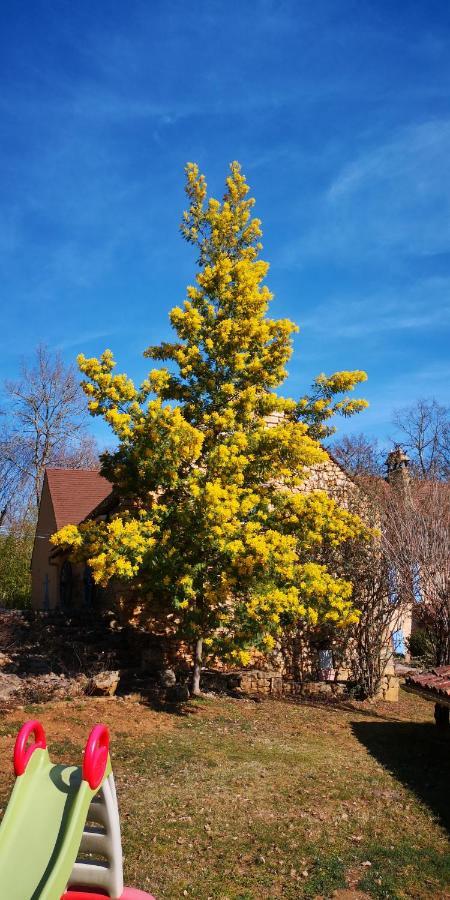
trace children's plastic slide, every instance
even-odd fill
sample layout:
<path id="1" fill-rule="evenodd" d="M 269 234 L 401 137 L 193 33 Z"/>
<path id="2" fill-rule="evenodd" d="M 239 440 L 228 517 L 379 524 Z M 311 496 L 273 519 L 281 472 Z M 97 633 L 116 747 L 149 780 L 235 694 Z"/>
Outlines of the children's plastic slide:
<path id="1" fill-rule="evenodd" d="M 119 814 L 109 752 L 109 733 L 104 725 L 96 725 L 91 732 L 86 745 L 82 767 L 53 764 L 48 753 L 44 729 L 38 721 L 29 721 L 19 731 L 14 750 L 14 767 L 17 779 L 0 828 L 0 897 L 4 900 L 94 900 L 103 900 L 108 897 L 120 900 L 154 900 L 149 894 L 123 886 L 122 856 Z"/>

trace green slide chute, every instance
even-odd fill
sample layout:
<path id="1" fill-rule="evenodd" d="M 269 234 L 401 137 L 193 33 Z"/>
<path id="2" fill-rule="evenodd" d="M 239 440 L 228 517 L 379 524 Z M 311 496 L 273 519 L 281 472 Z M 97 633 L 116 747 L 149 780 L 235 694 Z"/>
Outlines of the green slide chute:
<path id="1" fill-rule="evenodd" d="M 50 759 L 42 726 L 35 721 L 24 726 L 17 739 L 14 759 L 17 779 L 0 828 L 0 896 L 12 900 L 59 900 L 68 885 L 78 857 L 91 805 L 103 784 L 112 773 L 108 749 L 108 732 L 104 726 L 95 726 L 86 746 L 83 767 L 77 767 L 54 764 Z M 28 738 L 33 734 L 39 738 L 32 744 L 27 746 Z M 85 871 L 94 867 L 88 864 Z"/>

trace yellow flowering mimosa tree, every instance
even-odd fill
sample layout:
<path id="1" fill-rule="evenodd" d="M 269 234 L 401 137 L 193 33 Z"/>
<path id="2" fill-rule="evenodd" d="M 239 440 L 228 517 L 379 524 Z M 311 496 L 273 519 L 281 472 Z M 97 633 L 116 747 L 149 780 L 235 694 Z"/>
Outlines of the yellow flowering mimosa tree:
<path id="1" fill-rule="evenodd" d="M 105 586 L 112 578 L 131 582 L 149 610 L 154 600 L 179 621 L 179 633 L 195 647 L 193 693 L 198 693 L 203 650 L 246 663 L 253 649 L 270 650 L 287 622 L 332 623 L 341 628 L 355 621 L 351 585 L 318 562 L 317 549 L 325 543 L 333 547 L 364 535 L 362 520 L 340 508 L 322 492 L 303 494 L 297 491 L 309 467 L 328 458 L 318 440 L 332 431 L 328 421 L 334 413 L 350 415 L 367 405 L 364 400 L 351 400 L 346 394 L 367 377 L 359 371 L 317 377 L 312 395 L 298 401 L 282 398 L 276 391 L 285 378 L 296 326 L 290 321 L 267 316 L 272 296 L 265 282 L 269 265 L 260 258 L 261 223 L 252 216 L 253 200 L 238 163 L 232 163 L 222 202 L 208 197 L 205 179 L 194 163 L 186 166 L 188 207 L 181 225 L 183 237 L 197 248 L 199 270 L 182 307 L 174 307 L 169 315 L 177 339 L 148 348 L 144 355 L 161 363 L 138 388 L 126 375 L 116 374 L 112 352 L 106 350 L 99 359 L 78 357 L 91 414 L 105 418 L 118 438 L 118 449 L 102 456 L 102 472 L 112 483 L 121 504 L 111 520 L 62 529 L 52 540 L 89 564 L 96 582 Z"/>

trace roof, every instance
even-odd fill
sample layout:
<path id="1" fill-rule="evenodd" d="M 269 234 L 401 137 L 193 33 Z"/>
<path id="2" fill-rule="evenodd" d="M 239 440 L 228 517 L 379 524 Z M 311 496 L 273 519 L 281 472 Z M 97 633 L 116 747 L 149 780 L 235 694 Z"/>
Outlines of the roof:
<path id="1" fill-rule="evenodd" d="M 422 695 L 437 702 L 442 702 L 446 705 L 450 704 L 450 665 L 445 665 L 423 673 L 407 677 L 405 683 L 406 688 L 411 691 Z"/>
<path id="2" fill-rule="evenodd" d="M 69 524 L 77 525 L 87 517 L 112 491 L 112 484 L 96 470 L 71 469 L 59 468 L 46 468 L 46 475 L 54 511 L 57 530 Z"/>

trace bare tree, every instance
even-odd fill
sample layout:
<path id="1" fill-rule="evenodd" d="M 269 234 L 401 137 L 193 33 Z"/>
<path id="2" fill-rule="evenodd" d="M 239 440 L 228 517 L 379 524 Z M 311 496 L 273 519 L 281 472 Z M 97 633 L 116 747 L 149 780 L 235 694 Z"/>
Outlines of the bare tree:
<path id="1" fill-rule="evenodd" d="M 434 480 L 412 483 L 410 492 L 405 496 L 393 495 L 385 509 L 384 520 L 385 542 L 397 594 L 412 607 L 414 620 L 424 629 L 434 649 L 434 665 L 450 665 L 450 485 Z"/>
<path id="2" fill-rule="evenodd" d="M 2 499 L 2 509 L 13 503 L 13 493 L 19 491 L 21 495 L 22 507 L 38 507 L 45 467 L 49 465 L 58 465 L 83 468 L 96 467 L 98 460 L 95 441 L 86 433 L 86 405 L 74 367 L 65 365 L 60 355 L 41 345 L 37 349 L 33 362 L 23 361 L 19 380 L 6 382 L 5 387 L 6 402 L 3 409 L 4 425 L 3 433 L 0 437 L 0 474 L 5 473 L 3 488 L 5 495 Z"/>
<path id="3" fill-rule="evenodd" d="M 348 574 L 353 584 L 353 600 L 360 613 L 359 621 L 352 627 L 349 645 L 349 656 L 353 679 L 361 697 L 374 697 L 378 692 L 384 675 L 394 655 L 395 649 L 395 635 L 400 629 L 407 604 L 406 598 L 401 594 L 393 591 L 390 576 L 390 568 L 383 534 L 379 538 L 353 549 L 347 564 Z"/>
<path id="4" fill-rule="evenodd" d="M 348 670 L 356 692 L 359 698 L 373 698 L 378 694 L 384 677 L 395 654 L 395 636 L 401 627 L 408 602 L 404 596 L 393 591 L 390 581 L 390 566 L 382 534 L 375 534 L 371 540 L 349 542 L 342 550 L 341 559 L 335 558 L 335 570 L 353 583 L 353 602 L 359 613 L 358 621 L 347 629 L 335 628 L 331 623 L 318 629 L 305 627 L 285 630 L 282 648 L 285 664 L 290 675 L 295 680 L 303 680 L 306 674 L 318 667 L 319 650 L 326 648 L 332 652 L 333 665 L 337 678 L 342 669 Z"/>
<path id="5" fill-rule="evenodd" d="M 339 440 L 330 445 L 330 451 L 334 459 L 349 473 L 357 476 L 362 475 L 382 475 L 384 471 L 385 454 L 379 448 L 376 439 L 371 439 L 362 433 L 352 435 L 344 436 Z"/>
<path id="6" fill-rule="evenodd" d="M 439 404 L 435 399 L 420 399 L 413 405 L 396 410 L 392 421 L 401 434 L 401 443 L 410 456 L 414 473 L 420 477 L 448 479 L 450 472 L 450 408 Z"/>
<path id="7" fill-rule="evenodd" d="M 7 519 L 9 509 L 11 505 L 11 501 L 17 489 L 17 471 L 11 462 L 7 459 L 3 457 L 2 448 L 2 440 L 0 437 L 0 528 Z"/>

